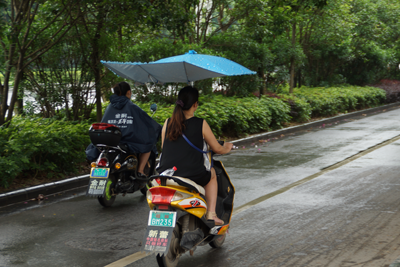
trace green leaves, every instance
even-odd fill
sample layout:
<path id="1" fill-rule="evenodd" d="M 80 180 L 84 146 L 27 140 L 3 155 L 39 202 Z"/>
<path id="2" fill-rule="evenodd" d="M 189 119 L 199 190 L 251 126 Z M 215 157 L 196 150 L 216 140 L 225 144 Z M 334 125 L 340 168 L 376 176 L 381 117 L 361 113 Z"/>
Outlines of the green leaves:
<path id="1" fill-rule="evenodd" d="M 216 136 L 220 136 L 224 135 L 235 136 L 239 136 L 244 134 L 255 133 L 268 130 L 275 128 L 281 128 L 283 124 L 290 121 L 290 105 L 281 100 L 276 98 L 262 97 L 261 99 L 254 97 L 246 97 L 242 98 L 236 97 L 225 97 L 221 95 L 206 95 L 199 98 L 200 105 L 195 115 L 206 120 Z M 160 105 L 154 118 L 158 123 L 163 124 L 167 118 L 171 117 L 175 105 Z M 149 108 L 150 104 L 146 103 L 135 103 L 150 114 Z"/>
<path id="2" fill-rule="evenodd" d="M 85 162 L 85 155 L 84 151 L 86 147 L 90 142 L 88 134 L 90 122 L 85 122 L 79 123 L 53 119 L 35 119 L 15 117 L 8 128 L 0 127 L 0 159 L 0 173 L 8 173 L 0 178 L 0 187 L 6 187 L 19 175 L 31 176 L 35 174 L 44 174 L 48 172 L 54 171 L 58 173 L 72 173 L 76 171 L 80 163 Z"/>
<path id="3" fill-rule="evenodd" d="M 225 97 L 221 95 L 214 95 L 200 96 L 199 101 L 200 105 L 195 115 L 206 120 L 215 134 L 219 136 L 225 135 L 232 136 L 255 133 L 283 127 L 285 123 L 292 121 L 303 122 L 307 121 L 312 117 L 325 116 L 329 116 L 368 107 L 373 107 L 385 103 L 386 99 L 386 94 L 384 90 L 378 88 L 370 87 L 347 86 L 345 87 L 315 88 L 302 87 L 296 90 L 294 95 L 288 94 L 288 89 L 286 89 L 277 96 L 280 98 L 273 98 L 264 96 L 260 99 L 255 97 Z M 159 123 L 163 124 L 167 118 L 171 117 L 175 105 L 167 104 L 160 104 L 158 109 L 153 118 Z M 135 103 L 150 114 L 149 107 L 150 103 Z"/>
<path id="4" fill-rule="evenodd" d="M 368 107 L 373 107 L 385 103 L 386 99 L 386 92 L 382 89 L 371 87 L 347 86 L 345 87 L 338 87 L 320 88 L 322 87 L 311 88 L 303 87 L 296 89 L 294 95 L 299 98 L 305 100 L 311 107 L 313 117 L 318 116 L 327 116 L 336 115 L 336 114 Z"/>

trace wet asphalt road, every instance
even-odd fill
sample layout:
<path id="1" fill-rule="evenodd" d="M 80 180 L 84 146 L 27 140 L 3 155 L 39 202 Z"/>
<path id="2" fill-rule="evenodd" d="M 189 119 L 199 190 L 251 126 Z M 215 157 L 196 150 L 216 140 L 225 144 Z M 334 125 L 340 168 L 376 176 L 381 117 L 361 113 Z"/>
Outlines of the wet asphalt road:
<path id="1" fill-rule="evenodd" d="M 208 246 L 198 248 L 193 257 L 185 254 L 180 261 L 179 266 L 387 266 L 400 256 L 400 161 L 399 157 L 400 141 L 394 141 L 328 172 L 320 173 L 323 169 L 348 158 L 400 134 L 400 109 L 351 121 L 339 121 L 330 125 L 262 143 L 249 144 L 227 155 L 219 157 L 224 163 L 236 188 L 235 213 L 226 242 L 222 249 L 212 249 Z M 111 209 L 102 208 L 95 199 L 87 198 L 78 190 L 50 197 L 40 204 L 34 201 L 0 209 L 0 266 L 103 266 L 140 251 L 148 210 L 144 197 L 139 193 L 118 198 Z M 127 265 L 129 266 L 157 266 L 155 256 L 147 256 Z M 313 179 L 286 190 L 279 190 L 311 175 Z M 250 202 L 256 202 L 243 209 L 236 209 Z M 254 201 L 266 195 L 265 201 Z"/>

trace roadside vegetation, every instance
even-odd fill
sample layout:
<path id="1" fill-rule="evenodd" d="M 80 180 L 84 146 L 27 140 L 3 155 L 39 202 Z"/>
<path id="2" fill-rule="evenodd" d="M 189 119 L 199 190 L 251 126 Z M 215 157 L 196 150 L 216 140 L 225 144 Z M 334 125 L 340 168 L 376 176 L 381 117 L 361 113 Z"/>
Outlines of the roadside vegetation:
<path id="1" fill-rule="evenodd" d="M 386 92 L 382 89 L 371 87 L 361 87 L 350 86 L 338 88 L 301 88 L 293 95 L 288 94 L 286 88 L 279 93 L 259 98 L 253 95 L 246 97 L 226 97 L 220 94 L 216 94 L 200 97 L 200 105 L 195 115 L 207 121 L 215 134 L 221 138 L 234 138 L 282 128 L 292 122 L 306 122 L 314 117 L 329 116 L 384 104 L 386 100 Z M 17 177 L 19 182 L 27 184 L 42 181 L 64 178 L 87 170 L 84 150 L 90 142 L 88 132 L 90 125 L 96 120 L 76 121 L 68 121 L 64 113 L 60 111 L 58 115 L 51 118 L 42 118 L 36 115 L 15 117 L 9 127 L 2 127 L 0 134 L 0 164 L 0 172 L 4 174 L 0 179 L 0 187 L 8 188 Z M 153 118 L 161 124 L 172 115 L 174 104 L 159 104 L 158 110 Z M 137 102 L 135 103 L 150 114 L 150 102 Z M 104 109 L 109 102 L 103 104 Z"/>

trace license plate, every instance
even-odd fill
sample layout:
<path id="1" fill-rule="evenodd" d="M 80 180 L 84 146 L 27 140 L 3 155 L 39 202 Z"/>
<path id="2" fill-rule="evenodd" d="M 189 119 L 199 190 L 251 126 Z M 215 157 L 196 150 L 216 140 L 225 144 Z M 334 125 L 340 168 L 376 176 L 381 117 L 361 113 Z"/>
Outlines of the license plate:
<path id="1" fill-rule="evenodd" d="M 148 225 L 151 226 L 171 227 L 175 227 L 176 219 L 176 212 L 164 211 L 158 211 L 152 210 L 151 212 L 150 210 Z"/>
<path id="2" fill-rule="evenodd" d="M 102 178 L 107 179 L 109 175 L 109 168 L 92 168 L 91 171 L 90 178 Z"/>

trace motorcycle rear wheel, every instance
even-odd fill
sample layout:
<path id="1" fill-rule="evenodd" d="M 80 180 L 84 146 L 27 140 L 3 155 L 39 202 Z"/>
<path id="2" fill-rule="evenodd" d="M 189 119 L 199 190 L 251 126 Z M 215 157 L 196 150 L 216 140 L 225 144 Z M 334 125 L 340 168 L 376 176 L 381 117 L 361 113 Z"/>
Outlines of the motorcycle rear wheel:
<path id="1" fill-rule="evenodd" d="M 167 254 L 162 256 L 158 255 L 156 256 L 159 267 L 173 267 L 177 266 L 179 259 L 181 255 L 178 251 L 180 250 L 179 225 L 175 225 L 175 227 L 173 231 L 173 235 L 171 241 L 171 242 L 168 253 Z"/>
<path id="2" fill-rule="evenodd" d="M 225 240 L 226 236 L 226 234 L 222 235 L 209 243 L 209 245 L 213 248 L 220 248 L 223 244 Z"/>
<path id="3" fill-rule="evenodd" d="M 110 179 L 107 180 L 105 196 L 99 196 L 98 199 L 99 203 L 103 206 L 105 207 L 109 207 L 114 203 L 116 196 L 114 195 L 113 197 L 112 193 L 112 189 L 111 191 L 112 185 L 112 180 Z"/>

